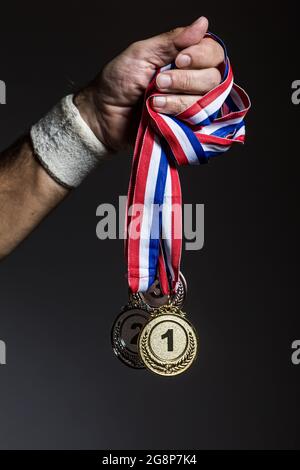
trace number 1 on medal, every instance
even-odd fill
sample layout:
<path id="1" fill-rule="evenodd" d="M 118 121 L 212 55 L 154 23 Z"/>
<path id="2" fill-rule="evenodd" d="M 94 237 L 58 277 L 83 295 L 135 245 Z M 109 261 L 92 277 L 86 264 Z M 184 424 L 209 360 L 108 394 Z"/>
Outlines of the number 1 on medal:
<path id="1" fill-rule="evenodd" d="M 161 337 L 161 339 L 163 339 L 167 338 L 168 350 L 170 352 L 174 351 L 173 350 L 173 329 L 168 329 L 165 334 L 164 333 Z"/>

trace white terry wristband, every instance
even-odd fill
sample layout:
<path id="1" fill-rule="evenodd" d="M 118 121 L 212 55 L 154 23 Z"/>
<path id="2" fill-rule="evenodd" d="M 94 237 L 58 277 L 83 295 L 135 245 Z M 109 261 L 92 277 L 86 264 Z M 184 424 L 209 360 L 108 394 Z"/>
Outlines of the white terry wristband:
<path id="1" fill-rule="evenodd" d="M 34 151 L 43 166 L 46 170 L 56 181 L 65 186 L 72 188 L 79 186 L 84 179 L 99 163 L 99 162 L 108 152 L 107 148 L 100 142 L 81 116 L 78 109 L 73 102 L 73 95 L 69 95 L 64 98 L 44 117 L 32 127 L 30 132 Z"/>

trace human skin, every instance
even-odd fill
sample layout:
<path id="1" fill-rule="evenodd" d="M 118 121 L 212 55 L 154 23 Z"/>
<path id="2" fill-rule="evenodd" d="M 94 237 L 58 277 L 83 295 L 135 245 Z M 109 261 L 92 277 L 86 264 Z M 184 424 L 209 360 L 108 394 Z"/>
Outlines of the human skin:
<path id="1" fill-rule="evenodd" d="M 201 17 L 191 25 L 173 30 L 145 40 L 134 43 L 118 56 L 106 65 L 100 74 L 74 97 L 74 102 L 83 118 L 101 142 L 112 151 L 129 148 L 133 145 L 138 126 L 142 100 L 146 89 L 156 69 L 175 60 L 177 68 L 158 74 L 156 83 L 159 90 L 164 93 L 163 97 L 154 98 L 151 104 L 156 111 L 174 115 L 184 110 L 206 93 L 220 83 L 221 77 L 218 67 L 224 60 L 223 48 L 211 38 L 204 37 L 207 31 L 208 23 L 207 18 Z M 70 190 L 62 186 L 49 176 L 34 155 L 30 137 L 26 136 L 11 147 L 0 154 L 0 260 L 11 253 L 22 240 L 27 237 L 49 212 L 55 208 L 66 197 Z"/>

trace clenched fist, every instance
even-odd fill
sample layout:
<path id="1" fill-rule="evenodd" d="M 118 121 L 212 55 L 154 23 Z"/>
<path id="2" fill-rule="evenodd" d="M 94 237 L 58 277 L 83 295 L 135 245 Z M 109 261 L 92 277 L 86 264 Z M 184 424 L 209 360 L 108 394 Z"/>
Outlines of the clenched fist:
<path id="1" fill-rule="evenodd" d="M 159 112 L 174 115 L 181 112 L 195 102 L 204 94 L 212 89 L 220 83 L 221 77 L 218 67 L 224 60 L 224 52 L 222 47 L 211 38 L 205 37 L 208 27 L 208 21 L 205 17 L 201 17 L 192 24 L 184 28 L 179 28 L 148 39 L 133 43 L 127 49 L 105 66 L 103 70 L 88 87 L 80 91 L 75 98 L 75 102 L 82 116 L 100 140 L 108 147 L 114 151 L 133 145 L 137 130 L 144 93 L 156 69 L 175 61 L 177 69 L 164 71 L 157 76 L 157 88 L 166 95 L 153 98 L 152 105 L 155 110 Z"/>

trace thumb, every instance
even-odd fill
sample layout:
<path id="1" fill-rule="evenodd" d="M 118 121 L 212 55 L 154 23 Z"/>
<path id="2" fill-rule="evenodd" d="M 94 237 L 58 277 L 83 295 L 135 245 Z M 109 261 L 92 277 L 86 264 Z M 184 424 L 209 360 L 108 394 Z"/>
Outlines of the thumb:
<path id="1" fill-rule="evenodd" d="M 174 37 L 173 41 L 176 48 L 177 49 L 181 50 L 194 45 L 198 44 L 207 32 L 208 28 L 208 21 L 206 17 L 202 16 L 190 25 L 184 28 Z"/>
<path id="2" fill-rule="evenodd" d="M 160 67 L 167 64 L 171 61 L 175 59 L 179 51 L 186 48 L 199 43 L 206 33 L 208 28 L 208 19 L 202 16 L 190 25 L 186 27 L 181 27 L 148 39 L 144 41 L 142 41 L 144 46 L 146 46 L 144 50 L 146 59 L 148 59 L 157 66 Z"/>

